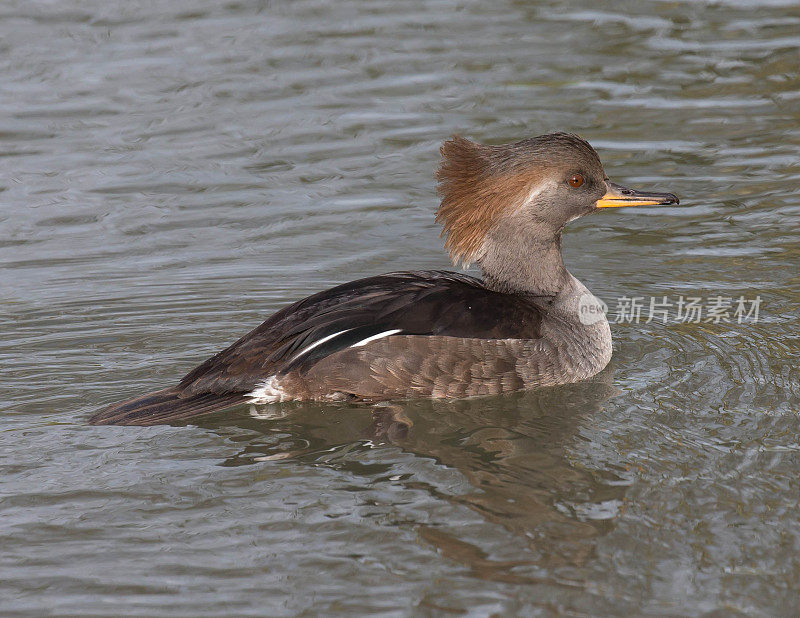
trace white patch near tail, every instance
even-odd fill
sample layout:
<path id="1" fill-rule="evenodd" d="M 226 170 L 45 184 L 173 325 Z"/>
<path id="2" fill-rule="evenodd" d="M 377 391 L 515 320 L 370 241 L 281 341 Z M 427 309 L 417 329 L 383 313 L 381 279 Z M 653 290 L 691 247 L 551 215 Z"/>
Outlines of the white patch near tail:
<path id="1" fill-rule="evenodd" d="M 285 390 L 280 387 L 276 376 L 270 376 L 259 384 L 254 390 L 246 395 L 250 400 L 249 402 L 253 404 L 265 404 L 286 401 L 289 397 Z"/>
<path id="2" fill-rule="evenodd" d="M 385 331 L 372 336 L 366 338 L 352 345 L 351 347 L 360 347 L 365 345 L 373 341 L 401 332 L 401 329 L 393 329 L 391 330 Z"/>
<path id="3" fill-rule="evenodd" d="M 332 334 L 325 337 L 307 346 L 291 358 L 289 362 L 293 362 L 301 356 L 307 353 L 313 349 L 338 336 L 347 332 L 353 329 L 346 329 Z"/>

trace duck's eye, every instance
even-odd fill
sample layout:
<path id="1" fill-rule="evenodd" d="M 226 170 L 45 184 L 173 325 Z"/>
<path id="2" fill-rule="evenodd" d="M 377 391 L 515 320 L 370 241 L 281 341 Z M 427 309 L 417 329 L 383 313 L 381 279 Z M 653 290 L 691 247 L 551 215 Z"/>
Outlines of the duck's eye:
<path id="1" fill-rule="evenodd" d="M 575 174 L 570 177 L 568 182 L 573 188 L 577 188 L 581 187 L 584 183 L 584 177 L 580 174 Z"/>

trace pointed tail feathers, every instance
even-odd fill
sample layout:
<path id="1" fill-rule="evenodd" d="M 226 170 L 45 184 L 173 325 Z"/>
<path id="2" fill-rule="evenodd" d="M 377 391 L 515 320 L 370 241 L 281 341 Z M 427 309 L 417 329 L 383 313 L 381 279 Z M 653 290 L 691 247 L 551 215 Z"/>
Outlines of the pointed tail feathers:
<path id="1" fill-rule="evenodd" d="M 216 394 L 211 393 L 193 394 L 186 394 L 175 388 L 168 388 L 126 401 L 113 404 L 92 416 L 88 421 L 94 425 L 136 425 L 140 426 L 164 424 L 222 410 L 246 402 L 247 398 L 244 393 Z"/>

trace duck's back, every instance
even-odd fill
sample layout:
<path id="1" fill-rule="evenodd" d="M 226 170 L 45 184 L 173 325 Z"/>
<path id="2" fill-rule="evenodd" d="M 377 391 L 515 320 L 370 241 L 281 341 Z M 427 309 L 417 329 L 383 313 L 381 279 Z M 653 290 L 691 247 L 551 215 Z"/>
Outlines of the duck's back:
<path id="1" fill-rule="evenodd" d="M 176 387 L 111 406 L 93 417 L 93 423 L 151 424 L 186 418 L 248 401 L 265 402 L 294 399 L 389 399 L 416 396 L 461 396 L 517 390 L 526 386 L 526 377 L 521 375 L 516 357 L 541 339 L 543 312 L 531 298 L 497 292 L 486 288 L 481 280 L 466 275 L 440 271 L 418 271 L 387 274 L 347 283 L 309 297 L 279 311 L 254 330 L 186 375 Z"/>

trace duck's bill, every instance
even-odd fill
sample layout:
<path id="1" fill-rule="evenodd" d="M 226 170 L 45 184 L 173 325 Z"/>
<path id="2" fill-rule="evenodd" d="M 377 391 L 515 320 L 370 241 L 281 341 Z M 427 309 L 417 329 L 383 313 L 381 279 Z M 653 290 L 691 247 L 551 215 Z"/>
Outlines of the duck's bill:
<path id="1" fill-rule="evenodd" d="M 666 205 L 679 204 L 679 200 L 677 196 L 671 193 L 664 193 L 633 190 L 617 184 L 616 183 L 606 182 L 607 188 L 606 194 L 595 203 L 598 208 L 641 206 Z"/>

